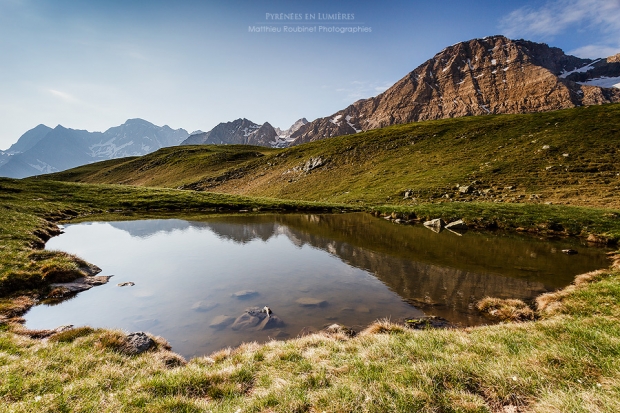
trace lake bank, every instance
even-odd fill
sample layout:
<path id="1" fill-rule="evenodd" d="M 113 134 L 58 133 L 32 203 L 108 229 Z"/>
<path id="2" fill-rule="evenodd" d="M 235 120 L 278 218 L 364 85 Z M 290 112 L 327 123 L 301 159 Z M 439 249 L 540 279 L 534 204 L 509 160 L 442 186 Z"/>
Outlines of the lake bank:
<path id="1" fill-rule="evenodd" d="M 550 300 L 535 322 L 447 331 L 410 331 L 385 323 L 356 338 L 322 335 L 260 345 L 249 344 L 235 350 L 224 350 L 207 358 L 195 358 L 184 367 L 167 366 L 164 350 L 127 357 L 109 346 L 111 332 L 97 329 L 61 342 L 33 340 L 10 332 L 5 323 L 0 334 L 0 358 L 4 380 L 0 385 L 0 397 L 15 411 L 38 410 L 89 410 L 168 411 L 172 409 L 188 411 L 266 411 L 305 411 L 314 410 L 349 411 L 430 410 L 495 411 L 511 406 L 528 411 L 568 410 L 573 409 L 611 411 L 618 410 L 620 382 L 618 367 L 620 273 L 612 268 Z M 2 247 L 2 282 L 6 291 L 16 292 L 44 286 L 51 267 L 79 272 L 79 266 L 69 256 L 42 257 L 36 254 L 51 230 L 50 222 L 115 209 L 138 210 L 230 207 L 239 209 L 281 207 L 287 202 L 249 200 L 213 194 L 197 194 L 180 191 L 108 186 L 59 184 L 48 182 L 42 185 L 2 179 Z M 559 218 L 601 235 L 617 233 L 619 225 L 611 210 L 535 206 L 541 215 L 527 215 L 536 224 Z M 3 301 L 3 311 L 17 313 L 20 303 Z M 492 211 L 510 216 L 511 208 L 534 208 L 498 205 Z M 290 208 L 311 208 L 317 204 L 291 202 Z M 479 204 L 458 206 L 464 210 L 485 207 Z M 431 205 L 433 213 L 444 206 Z M 325 204 L 318 208 L 342 208 Z"/>

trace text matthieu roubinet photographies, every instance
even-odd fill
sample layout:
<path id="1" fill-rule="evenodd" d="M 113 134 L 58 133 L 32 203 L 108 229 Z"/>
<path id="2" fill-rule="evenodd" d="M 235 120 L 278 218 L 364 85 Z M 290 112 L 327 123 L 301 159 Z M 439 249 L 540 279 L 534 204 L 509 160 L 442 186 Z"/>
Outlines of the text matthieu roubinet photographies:
<path id="1" fill-rule="evenodd" d="M 372 28 L 362 23 L 355 22 L 355 13 L 265 13 L 265 22 L 260 23 L 248 26 L 248 32 L 253 33 L 340 33 L 344 34 L 351 33 L 372 33 Z"/>

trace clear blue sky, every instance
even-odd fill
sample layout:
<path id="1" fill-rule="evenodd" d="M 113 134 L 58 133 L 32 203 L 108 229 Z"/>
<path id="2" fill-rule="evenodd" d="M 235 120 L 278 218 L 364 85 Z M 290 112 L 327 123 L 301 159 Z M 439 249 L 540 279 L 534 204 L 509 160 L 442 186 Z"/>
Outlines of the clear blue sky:
<path id="1" fill-rule="evenodd" d="M 209 130 L 218 123 L 244 117 L 258 123 L 267 121 L 284 129 L 301 117 L 312 119 L 331 114 L 358 99 L 376 95 L 448 45 L 478 37 L 500 34 L 547 43 L 583 57 L 601 57 L 620 52 L 620 0 L 478 1 L 284 1 L 156 1 L 0 0 L 0 149 L 5 149 L 27 130 L 39 124 L 101 131 L 135 117 L 176 128 Z M 333 26 L 331 22 L 305 21 L 305 14 L 353 14 L 353 20 L 334 22 L 337 27 L 368 27 L 368 33 L 250 33 L 249 26 Z M 302 20 L 287 22 L 270 19 L 266 14 L 301 13 Z"/>

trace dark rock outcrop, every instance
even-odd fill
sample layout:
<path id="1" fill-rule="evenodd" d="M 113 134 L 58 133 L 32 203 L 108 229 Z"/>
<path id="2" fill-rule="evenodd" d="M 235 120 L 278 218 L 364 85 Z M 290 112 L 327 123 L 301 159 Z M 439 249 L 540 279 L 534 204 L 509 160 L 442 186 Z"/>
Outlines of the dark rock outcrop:
<path id="1" fill-rule="evenodd" d="M 191 135 L 180 144 L 183 145 L 206 144 L 243 144 L 265 146 L 274 146 L 278 135 L 275 129 L 267 122 L 262 125 L 259 125 L 247 119 L 243 118 L 231 122 L 221 123 L 216 126 L 210 131 Z"/>

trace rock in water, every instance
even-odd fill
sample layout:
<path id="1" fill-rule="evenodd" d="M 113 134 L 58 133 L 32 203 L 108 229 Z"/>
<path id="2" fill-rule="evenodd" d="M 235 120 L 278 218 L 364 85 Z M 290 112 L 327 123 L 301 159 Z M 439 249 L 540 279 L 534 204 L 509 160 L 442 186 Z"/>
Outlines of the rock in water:
<path id="1" fill-rule="evenodd" d="M 468 229 L 467 225 L 464 221 L 459 219 L 459 220 L 450 223 L 445 226 L 445 228 L 450 230 L 457 231 L 464 231 Z"/>
<path id="2" fill-rule="evenodd" d="M 155 343 L 146 333 L 142 332 L 136 332 L 127 335 L 125 341 L 125 349 L 127 353 L 136 355 L 144 352 L 150 349 Z"/>
<path id="3" fill-rule="evenodd" d="M 210 310 L 214 308 L 219 304 L 215 302 L 205 301 L 198 301 L 192 305 L 191 309 L 197 311 L 201 312 L 205 312 Z"/>
<path id="4" fill-rule="evenodd" d="M 272 311 L 268 306 L 265 306 L 262 311 L 268 316 L 266 317 L 270 317 L 273 312 Z"/>
<path id="5" fill-rule="evenodd" d="M 448 328 L 452 328 L 453 326 L 449 321 L 443 318 L 434 316 L 425 317 L 405 319 L 404 324 L 408 327 L 414 329 L 429 329 Z"/>
<path id="6" fill-rule="evenodd" d="M 247 308 L 245 313 L 237 318 L 232 325 L 231 328 L 236 331 L 241 330 L 259 331 L 261 330 L 280 327 L 284 326 L 284 322 L 276 315 L 267 316 L 265 312 L 257 307 Z"/>
<path id="7" fill-rule="evenodd" d="M 48 298 L 60 298 L 70 294 L 77 293 L 83 291 L 88 290 L 94 286 L 98 286 L 107 283 L 112 276 L 90 276 L 86 277 L 80 278 L 68 283 L 54 283 L 50 285 L 53 291 L 49 294 Z"/>
<path id="8" fill-rule="evenodd" d="M 231 327 L 234 331 L 241 330 L 246 330 L 256 326 L 261 322 L 261 318 L 256 315 L 248 313 L 244 313 L 244 314 L 238 317 L 234 322 Z"/>
<path id="9" fill-rule="evenodd" d="M 256 291 L 252 290 L 243 290 L 235 292 L 231 295 L 234 297 L 240 299 L 247 299 L 258 295 L 260 294 Z"/>
<path id="10" fill-rule="evenodd" d="M 256 330 L 258 331 L 267 329 L 283 327 L 284 323 L 278 316 L 274 315 L 273 315 L 269 317 L 265 317 L 261 323 L 257 326 Z"/>
<path id="11" fill-rule="evenodd" d="M 327 305 L 327 301 L 325 300 L 309 297 L 303 297 L 296 300 L 297 301 L 295 302 L 304 307 L 323 307 Z"/>
<path id="12" fill-rule="evenodd" d="M 212 320 L 209 326 L 210 327 L 216 329 L 221 329 L 231 324 L 235 321 L 235 318 L 231 316 L 223 315 L 219 315 Z"/>
<path id="13" fill-rule="evenodd" d="M 445 226 L 446 224 L 444 220 L 440 218 L 436 219 L 433 219 L 429 221 L 425 221 L 423 225 L 432 230 L 435 232 L 441 232 Z"/>

